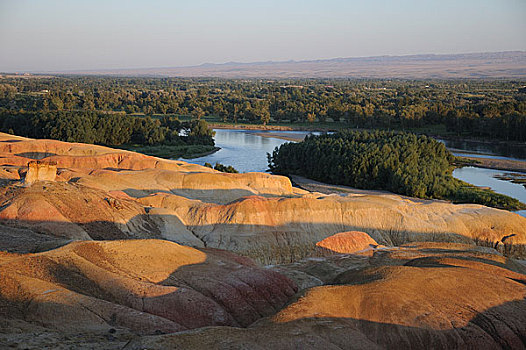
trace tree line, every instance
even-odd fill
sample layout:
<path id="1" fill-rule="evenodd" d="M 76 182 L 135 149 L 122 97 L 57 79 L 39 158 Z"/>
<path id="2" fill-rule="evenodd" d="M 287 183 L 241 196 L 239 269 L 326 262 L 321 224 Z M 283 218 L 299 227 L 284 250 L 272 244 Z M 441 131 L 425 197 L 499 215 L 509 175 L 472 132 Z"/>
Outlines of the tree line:
<path id="1" fill-rule="evenodd" d="M 388 131 L 354 131 L 344 130 L 337 133 L 306 137 L 304 141 L 297 143 L 286 143 L 275 149 L 272 154 L 268 154 L 269 168 L 273 173 L 287 175 L 294 174 L 324 182 L 350 186 L 363 189 L 378 189 L 419 198 L 447 199 L 456 202 L 468 202 L 510 209 L 524 208 L 524 204 L 512 198 L 489 191 L 480 189 L 452 177 L 453 165 L 455 158 L 446 148 L 444 144 L 424 135 L 417 135 L 412 133 Z"/>
<path id="2" fill-rule="evenodd" d="M 54 139 L 69 142 L 77 142 L 115 146 L 127 144 L 148 145 L 207 145 L 214 146 L 213 131 L 209 129 L 208 124 L 203 120 L 181 121 L 173 117 L 152 118 L 148 117 L 134 117 L 122 114 L 111 114 L 92 111 L 63 111 L 31 112 L 23 111 L 17 112 L 5 109 L 0 109 L 0 131 L 32 138 L 41 138 Z"/>
<path id="3" fill-rule="evenodd" d="M 0 107 L 16 111 L 92 111 L 189 116 L 199 119 L 206 116 L 213 116 L 224 122 L 235 123 L 313 123 L 333 121 L 341 121 L 349 127 L 395 129 L 417 128 L 432 125 L 442 125 L 452 134 L 513 141 L 526 141 L 526 92 L 521 81 L 500 81 L 458 80 L 454 81 L 352 80 L 232 80 L 210 79 L 153 78 L 73 77 L 42 77 L 38 78 L 5 78 L 0 81 Z"/>

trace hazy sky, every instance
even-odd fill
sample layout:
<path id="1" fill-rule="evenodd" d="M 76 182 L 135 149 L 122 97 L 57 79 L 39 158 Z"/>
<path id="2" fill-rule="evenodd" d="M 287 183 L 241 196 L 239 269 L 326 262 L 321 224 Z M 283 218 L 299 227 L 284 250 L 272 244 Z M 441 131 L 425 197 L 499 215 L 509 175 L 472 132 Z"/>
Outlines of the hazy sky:
<path id="1" fill-rule="evenodd" d="M 321 59 L 325 58 L 428 53 L 457 53 L 514 50 L 526 50 L 526 0 L 309 0 L 171 0 L 0 0 L 0 71 L 32 71 L 86 69 L 158 67 L 193 65 L 209 62 Z"/>

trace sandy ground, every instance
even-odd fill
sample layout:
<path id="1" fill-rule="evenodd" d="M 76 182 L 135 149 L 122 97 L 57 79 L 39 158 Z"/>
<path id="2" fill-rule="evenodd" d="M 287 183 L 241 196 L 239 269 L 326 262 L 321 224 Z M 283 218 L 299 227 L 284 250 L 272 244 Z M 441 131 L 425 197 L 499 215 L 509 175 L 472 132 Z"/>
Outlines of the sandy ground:
<path id="1" fill-rule="evenodd" d="M 293 134 L 285 134 L 278 132 L 263 132 L 261 133 L 256 133 L 256 135 L 263 137 L 274 138 L 281 139 L 289 141 L 300 142 L 304 140 L 305 138 L 309 133 L 309 132 Z"/>
<path id="2" fill-rule="evenodd" d="M 423 199 L 400 195 L 392 192 L 381 190 L 369 190 L 359 189 L 347 186 L 341 185 L 334 185 L 320 182 L 306 178 L 296 175 L 289 175 L 290 178 L 294 186 L 298 187 L 305 190 L 312 192 L 317 192 L 325 194 L 350 194 L 373 195 L 394 195 L 399 196 L 405 199 L 408 199 L 414 202 L 429 202 L 434 201 L 449 202 L 445 201 L 436 199 L 430 200 Z"/>

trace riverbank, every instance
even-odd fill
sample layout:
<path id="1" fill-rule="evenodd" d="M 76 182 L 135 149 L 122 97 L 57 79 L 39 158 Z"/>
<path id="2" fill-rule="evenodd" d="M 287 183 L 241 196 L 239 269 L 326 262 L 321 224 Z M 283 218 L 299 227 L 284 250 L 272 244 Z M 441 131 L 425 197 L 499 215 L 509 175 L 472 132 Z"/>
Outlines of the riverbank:
<path id="1" fill-rule="evenodd" d="M 479 138 L 471 136 L 459 136 L 451 134 L 428 133 L 427 135 L 434 138 L 439 139 L 450 141 L 472 142 L 473 143 L 493 145 L 498 144 L 503 145 L 507 145 L 517 147 L 526 148 L 526 142 L 510 141 L 499 139 L 489 139 Z"/>
<path id="2" fill-rule="evenodd" d="M 285 135 L 281 133 L 277 132 L 260 132 L 262 133 L 257 133 L 255 134 L 262 137 L 271 138 L 275 138 L 284 140 L 288 141 L 299 142 L 303 141 L 305 138 L 309 133 L 308 132 L 295 134 L 289 134 Z"/>
<path id="3" fill-rule="evenodd" d="M 251 130 L 272 131 L 299 131 L 318 132 L 335 131 L 344 128 L 349 127 L 340 124 L 336 124 L 331 127 L 331 125 L 326 123 L 322 126 L 316 125 L 309 126 L 301 125 L 292 125 L 288 126 L 282 125 L 269 125 L 247 124 L 238 124 L 216 123 L 208 121 L 208 123 L 210 128 L 217 129 Z"/>
<path id="4" fill-rule="evenodd" d="M 124 145 L 119 147 L 119 148 L 144 154 L 161 158 L 170 159 L 177 159 L 179 158 L 190 159 L 202 157 L 212 154 L 222 149 L 219 147 L 207 145 L 166 145 L 152 146 L 130 145 Z"/>
<path id="5" fill-rule="evenodd" d="M 526 161 L 513 160 L 501 159 L 490 158 L 468 157 L 457 157 L 460 158 L 465 159 L 469 162 L 469 166 L 479 167 L 480 168 L 486 168 L 498 170 L 510 171 L 521 172 L 526 173 Z"/>
<path id="6" fill-rule="evenodd" d="M 222 149 L 219 147 L 215 147 L 214 145 L 213 149 L 209 150 L 210 151 L 198 152 L 194 151 L 194 153 L 188 153 L 181 156 L 181 157 L 185 159 L 189 159 L 198 158 L 210 155 L 215 153 Z"/>

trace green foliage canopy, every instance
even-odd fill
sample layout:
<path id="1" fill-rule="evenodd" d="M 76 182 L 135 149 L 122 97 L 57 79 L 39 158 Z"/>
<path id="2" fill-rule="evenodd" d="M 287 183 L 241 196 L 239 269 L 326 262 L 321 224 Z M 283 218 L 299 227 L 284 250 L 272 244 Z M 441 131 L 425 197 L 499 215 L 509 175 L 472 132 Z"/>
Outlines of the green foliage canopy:
<path id="1" fill-rule="evenodd" d="M 159 119 L 148 117 L 135 117 L 122 114 L 111 114 L 92 111 L 75 111 L 19 112 L 0 109 L 0 131 L 14 133 L 20 136 L 35 138 L 42 138 L 55 139 L 70 142 L 80 142 L 116 146 L 124 144 L 153 145 L 173 145 L 198 144 L 214 146 L 214 132 L 208 128 L 207 123 L 203 120 L 195 120 L 182 122 L 173 117 L 166 117 Z"/>

